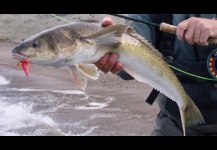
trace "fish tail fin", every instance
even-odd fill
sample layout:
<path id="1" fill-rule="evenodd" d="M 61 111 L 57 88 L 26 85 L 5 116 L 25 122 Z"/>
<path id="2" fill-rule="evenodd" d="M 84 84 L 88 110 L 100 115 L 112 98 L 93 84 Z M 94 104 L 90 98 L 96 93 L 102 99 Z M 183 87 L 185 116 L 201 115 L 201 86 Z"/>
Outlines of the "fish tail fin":
<path id="1" fill-rule="evenodd" d="M 180 112 L 181 116 L 182 124 L 184 136 L 186 135 L 185 131 L 185 127 L 191 126 L 194 125 L 201 124 L 205 123 L 205 121 L 200 111 L 193 101 L 192 101 L 190 97 L 189 96 L 189 101 L 188 101 L 189 103 L 185 109 L 180 108 Z"/>

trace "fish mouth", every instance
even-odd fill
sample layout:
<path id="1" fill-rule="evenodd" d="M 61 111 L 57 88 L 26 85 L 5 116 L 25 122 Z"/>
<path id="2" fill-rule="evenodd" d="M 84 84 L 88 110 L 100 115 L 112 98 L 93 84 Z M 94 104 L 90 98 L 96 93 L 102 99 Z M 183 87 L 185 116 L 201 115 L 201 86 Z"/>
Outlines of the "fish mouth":
<path id="1" fill-rule="evenodd" d="M 16 53 L 12 52 L 12 55 L 14 59 L 21 61 L 25 60 L 29 58 L 27 55 L 20 53 Z"/>

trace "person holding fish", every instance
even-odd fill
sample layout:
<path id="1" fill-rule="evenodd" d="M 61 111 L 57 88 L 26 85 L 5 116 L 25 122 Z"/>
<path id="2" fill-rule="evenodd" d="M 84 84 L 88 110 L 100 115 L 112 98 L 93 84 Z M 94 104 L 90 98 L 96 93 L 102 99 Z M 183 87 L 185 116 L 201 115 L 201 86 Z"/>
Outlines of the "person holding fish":
<path id="1" fill-rule="evenodd" d="M 134 21 L 131 25 L 136 31 L 138 33 L 144 37 L 161 52 L 169 64 L 175 66 L 181 70 L 205 77 L 210 77 L 207 67 L 207 59 L 210 54 L 217 49 L 217 45 L 208 43 L 209 38 L 217 38 L 217 15 L 215 14 L 128 14 L 129 17 L 150 22 L 168 22 L 176 26 L 177 26 L 176 36 L 166 35 L 166 36 L 154 27 L 146 24 L 139 23 Z M 193 77 L 174 70 L 179 80 L 182 84 L 185 90 L 200 110 L 206 123 L 190 126 L 186 128 L 186 136 L 217 135 L 217 85 L 216 81 L 204 80 L 200 78 Z M 182 136 L 183 134 L 181 119 L 176 103 L 163 94 L 161 93 L 157 96 L 156 100 L 159 104 L 160 112 L 157 117 L 154 128 L 151 134 L 153 136 Z M 94 64 L 102 71 L 105 73 L 111 72 L 118 75 L 125 80 L 132 80 L 134 78 L 123 70 L 123 64 L 119 60 L 120 56 L 116 53 L 105 53 L 107 54 Z M 111 18 L 107 17 L 102 22 L 102 27 L 107 27 L 115 24 Z M 170 21 L 162 19 L 168 17 Z"/>
<path id="2" fill-rule="evenodd" d="M 212 43 L 216 43 L 216 32 L 217 24 L 216 20 L 211 18 L 216 18 L 215 14 L 142 14 L 138 15 L 129 15 L 135 19 L 144 20 L 161 24 L 164 22 L 175 25 L 175 30 L 176 36 L 163 32 L 158 28 L 144 24 L 133 22 L 132 27 L 128 26 L 129 22 L 125 24 L 114 24 L 110 19 L 105 19 L 101 25 L 95 23 L 81 22 L 75 22 L 68 24 L 57 26 L 38 33 L 26 39 L 13 48 L 11 52 L 13 58 L 19 61 L 17 65 L 22 67 L 28 78 L 28 72 L 30 64 L 34 64 L 44 66 L 52 66 L 56 68 L 64 67 L 68 69 L 76 86 L 83 91 L 87 88 L 87 78 L 97 80 L 99 76 L 99 69 L 106 73 L 110 71 L 126 80 L 135 79 L 139 82 L 145 83 L 154 88 L 146 102 L 151 103 L 157 96 L 157 101 L 161 110 L 157 118 L 155 127 L 151 135 L 216 135 L 216 130 L 217 98 L 216 80 L 208 80 L 211 74 L 212 78 L 217 78 L 216 61 L 217 45 Z M 180 71 L 172 70 L 170 66 L 174 69 L 176 67 Z M 189 74 L 195 74 L 193 77 Z M 196 74 L 198 78 L 194 78 Z M 156 92 L 160 92 L 159 96 Z M 206 78 L 207 80 L 201 80 Z"/>

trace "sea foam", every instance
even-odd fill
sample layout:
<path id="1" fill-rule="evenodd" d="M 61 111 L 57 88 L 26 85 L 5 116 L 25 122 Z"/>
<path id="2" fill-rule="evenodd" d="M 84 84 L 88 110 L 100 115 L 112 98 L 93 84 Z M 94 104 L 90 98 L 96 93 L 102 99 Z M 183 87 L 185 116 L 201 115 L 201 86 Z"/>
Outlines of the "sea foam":
<path id="1" fill-rule="evenodd" d="M 0 76 L 0 85 L 5 85 L 10 84 L 10 81 L 3 76 Z"/>

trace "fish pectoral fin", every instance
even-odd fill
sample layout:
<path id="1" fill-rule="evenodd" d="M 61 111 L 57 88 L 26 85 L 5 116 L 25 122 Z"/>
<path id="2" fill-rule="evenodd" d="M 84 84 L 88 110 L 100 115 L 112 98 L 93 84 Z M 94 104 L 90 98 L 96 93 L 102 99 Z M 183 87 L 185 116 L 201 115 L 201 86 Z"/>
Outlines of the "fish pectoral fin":
<path id="1" fill-rule="evenodd" d="M 89 35 L 88 35 L 82 38 L 89 39 L 91 39 L 95 41 L 98 46 L 103 45 L 104 48 L 107 44 L 108 45 L 111 47 L 118 47 L 121 43 L 121 39 L 122 35 L 127 31 L 128 27 L 129 29 L 128 25 L 122 24 L 115 24 L 117 25 L 112 25 L 102 29 L 99 31 L 93 34 Z"/>
<path id="2" fill-rule="evenodd" d="M 97 80 L 99 77 L 99 72 L 97 67 L 93 64 L 80 64 L 76 65 L 76 66 L 80 72 L 81 72 L 86 76 L 94 80 Z"/>
<path id="3" fill-rule="evenodd" d="M 69 68 L 70 73 L 72 76 L 72 80 L 73 78 L 74 82 L 78 88 L 79 88 L 84 91 L 86 89 L 87 83 L 87 77 L 81 72 L 80 72 L 78 68 L 74 66 L 73 66 Z"/>

